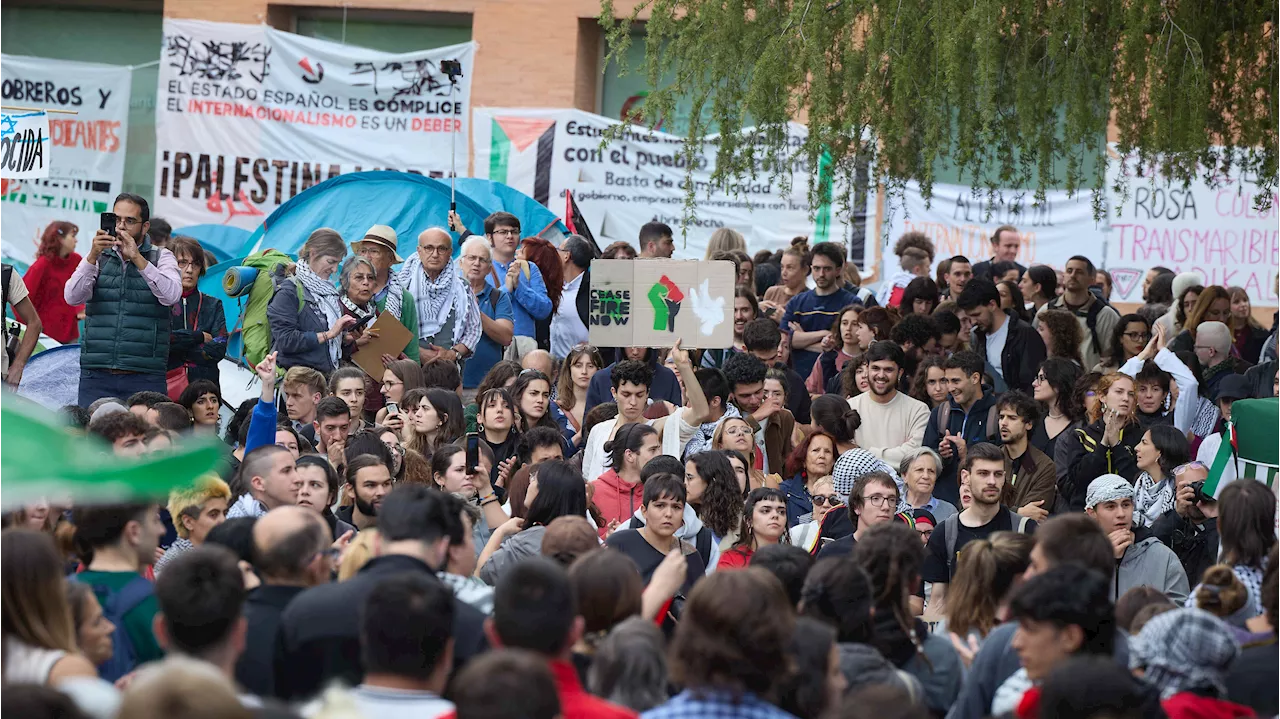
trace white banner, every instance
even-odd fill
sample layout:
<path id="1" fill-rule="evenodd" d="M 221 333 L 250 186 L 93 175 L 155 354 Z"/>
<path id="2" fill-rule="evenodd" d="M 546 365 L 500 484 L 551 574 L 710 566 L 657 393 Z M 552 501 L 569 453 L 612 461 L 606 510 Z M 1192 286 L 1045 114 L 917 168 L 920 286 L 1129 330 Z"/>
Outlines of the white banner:
<path id="1" fill-rule="evenodd" d="M 1205 285 L 1236 286 L 1246 289 L 1254 306 L 1277 306 L 1277 268 L 1280 258 L 1277 224 L 1280 200 L 1273 190 L 1270 210 L 1260 213 L 1253 208 L 1259 190 L 1255 182 L 1235 176 L 1221 178 L 1213 189 L 1198 172 L 1197 180 L 1184 188 L 1181 182 L 1171 182 L 1149 167 L 1142 177 L 1135 177 L 1130 162 L 1128 202 L 1114 195 L 1106 264 L 1115 281 L 1114 299 L 1141 303 L 1141 281 L 1148 267 L 1163 266 L 1178 272 L 1192 271 L 1202 274 Z M 1113 187 L 1120 174 L 1120 163 L 1113 159 L 1108 168 L 1107 187 Z"/>
<path id="2" fill-rule="evenodd" d="M 48 114 L 43 159 L 47 175 L 34 179 L 17 179 L 6 171 L 0 189 L 0 232 L 3 236 L 3 255 L 28 263 L 33 260 L 43 230 L 53 221 L 68 221 L 79 227 L 77 252 L 86 253 L 102 212 L 110 211 L 114 196 L 122 192 L 132 71 L 127 67 L 8 55 L 0 57 L 4 104 L 8 106 L 69 110 L 76 114 Z"/>
<path id="3" fill-rule="evenodd" d="M 892 276 L 899 268 L 891 247 L 904 232 L 920 231 L 930 236 L 937 246 L 936 261 L 960 254 L 975 262 L 991 258 L 989 239 L 995 228 L 1008 223 L 1019 228 L 1023 243 L 1017 259 L 1023 265 L 1046 264 L 1060 270 L 1071 255 L 1084 255 L 1113 276 L 1112 302 L 1142 304 L 1142 279 L 1150 268 L 1162 265 L 1176 272 L 1195 271 L 1203 276 L 1206 284 L 1245 287 L 1255 307 L 1277 306 L 1277 265 L 1280 261 L 1280 232 L 1276 231 L 1280 198 L 1273 197 L 1271 210 L 1259 214 L 1252 205 L 1258 192 L 1256 182 L 1225 177 L 1216 189 L 1200 179 L 1185 189 L 1180 182 L 1170 182 L 1148 167 L 1144 177 L 1131 177 L 1127 202 L 1112 190 L 1119 175 L 1119 162 L 1112 156 L 1107 179 L 1110 222 L 1095 222 L 1087 189 L 1070 199 L 1065 191 L 1049 191 L 1042 207 L 1033 207 L 1031 191 L 1003 189 L 1003 202 L 995 205 L 989 219 L 985 189 L 935 183 L 930 207 L 926 208 L 916 183 L 907 183 L 903 201 L 887 200 L 881 245 L 882 278 Z"/>
<path id="4" fill-rule="evenodd" d="M 812 220 L 806 195 L 811 171 L 805 158 L 797 157 L 791 163 L 789 196 L 783 195 L 779 182 L 764 168 L 755 179 L 735 181 L 729 191 L 707 190 L 715 159 L 715 148 L 709 144 L 698 158 L 693 178 L 697 187 L 698 216 L 681 238 L 685 180 L 684 139 L 636 126 L 629 127 L 625 138 L 600 146 L 604 129 L 620 124 L 615 120 L 574 109 L 476 108 L 474 121 L 474 176 L 503 182 L 535 198 L 562 217 L 565 211 L 564 191 L 570 189 L 601 248 L 618 239 L 637 245 L 639 227 L 652 220 L 668 223 L 676 234 L 676 258 L 704 258 L 708 238 L 720 226 L 743 232 L 750 251 L 786 248 L 794 236 L 809 236 L 811 244 L 826 240 L 849 242 L 852 232 L 845 217 L 832 204 L 818 208 Z M 797 148 L 806 138 L 805 127 L 792 123 L 790 145 Z"/>
<path id="5" fill-rule="evenodd" d="M 311 186 L 342 173 L 379 169 L 401 170 L 442 177 L 449 173 L 453 141 L 464 165 L 468 136 L 468 111 L 475 46 L 474 42 L 406 54 L 385 53 L 281 32 L 264 26 L 166 19 L 157 100 L 156 212 L 177 227 L 195 224 L 228 224 L 252 229 L 284 202 Z M 459 60 L 464 74 L 454 88 L 441 65 L 446 60 Z"/>
<path id="6" fill-rule="evenodd" d="M 48 177 L 49 171 L 50 153 L 46 151 L 50 142 L 48 114 L 45 110 L 15 111 L 4 110 L 0 115 L 0 177 L 7 179 L 40 179 Z"/>
<path id="7" fill-rule="evenodd" d="M 1040 207 L 1033 207 L 1033 195 L 1030 191 L 1002 190 L 1002 200 L 992 201 L 981 188 L 935 183 L 931 202 L 927 208 L 917 182 L 908 182 L 901 199 L 894 198 L 882 204 L 886 208 L 881 237 L 881 278 L 892 277 L 900 268 L 891 248 L 902 234 L 913 231 L 923 232 L 933 240 L 936 248 L 935 263 L 961 254 L 974 263 L 991 258 L 990 237 L 996 228 L 1008 224 L 1018 227 L 1023 242 L 1016 261 L 1024 265 L 1046 264 L 1060 269 L 1071 255 L 1082 254 L 1100 262 L 1103 255 L 1104 232 L 1093 218 L 1091 202 L 1087 192 L 1070 199 L 1065 191 L 1049 191 Z"/>

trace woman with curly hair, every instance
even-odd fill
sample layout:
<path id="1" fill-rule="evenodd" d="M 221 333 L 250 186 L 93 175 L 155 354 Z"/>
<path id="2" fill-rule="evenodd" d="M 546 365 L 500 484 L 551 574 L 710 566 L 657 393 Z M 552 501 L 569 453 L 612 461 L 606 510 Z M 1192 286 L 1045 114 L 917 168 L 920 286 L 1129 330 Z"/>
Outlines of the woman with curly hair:
<path id="1" fill-rule="evenodd" d="M 1071 361 L 1058 357 L 1045 359 L 1032 382 L 1033 397 L 1043 408 L 1042 418 L 1035 423 L 1029 440 L 1031 444 L 1049 457 L 1053 458 L 1058 439 L 1065 432 L 1081 424 L 1085 414 L 1084 408 L 1075 392 L 1076 385 L 1083 373 L 1080 367 Z"/>
<path id="2" fill-rule="evenodd" d="M 1100 361 L 1092 370 L 1104 373 L 1116 372 L 1131 358 L 1141 353 L 1150 339 L 1152 332 L 1151 324 L 1141 315 L 1136 313 L 1123 315 L 1115 327 L 1110 343 L 1111 352 Z"/>
<path id="3" fill-rule="evenodd" d="M 900 269 L 882 285 L 877 297 L 878 305 L 885 307 L 903 307 L 902 298 L 905 289 L 916 277 L 927 277 L 936 252 L 935 245 L 928 236 L 920 232 L 906 232 L 898 239 L 894 246 L 894 254 L 898 256 Z M 911 306 L 905 306 L 904 313 L 913 311 Z"/>
<path id="4" fill-rule="evenodd" d="M 806 381 L 806 389 L 813 395 L 825 394 L 828 383 L 837 376 L 851 358 L 861 353 L 855 333 L 859 317 L 863 310 L 862 306 L 850 305 L 841 309 L 832 325 L 832 336 L 835 341 L 833 349 L 823 351 Z M 830 376 L 826 375 L 831 370 Z"/>
<path id="5" fill-rule="evenodd" d="M 1047 357 L 1062 357 L 1070 360 L 1083 367 L 1080 346 L 1083 339 L 1083 333 L 1075 316 L 1070 311 L 1049 309 L 1039 313 L 1038 331 L 1045 345 Z"/>
<path id="6" fill-rule="evenodd" d="M 70 222 L 56 221 L 49 224 L 43 232 L 36 254 L 36 258 L 23 277 L 32 304 L 41 320 L 44 334 L 64 344 L 73 343 L 79 337 L 78 320 L 85 310 L 83 305 L 70 306 L 64 299 L 64 287 L 82 258 L 75 250 L 77 241 L 78 227 Z"/>
<path id="7" fill-rule="evenodd" d="M 910 396 L 926 404 L 931 409 L 946 401 L 950 397 L 949 384 L 946 379 L 944 370 L 945 358 L 937 355 L 932 355 L 926 357 L 917 368 L 917 372 L 912 384 Z"/>
<path id="8" fill-rule="evenodd" d="M 637 253 L 634 247 L 627 242 L 619 240 L 612 243 L 603 250 L 601 255 L 601 259 L 636 259 Z"/>
<path id="9" fill-rule="evenodd" d="M 1144 435 L 1138 423 L 1134 380 L 1126 374 L 1112 373 L 1101 377 L 1093 389 L 1095 401 L 1088 407 L 1087 424 L 1065 435 L 1056 450 L 1055 462 L 1059 472 L 1060 503 L 1065 502 L 1069 511 L 1083 511 L 1086 491 L 1091 480 L 1106 474 L 1118 475 L 1132 483 L 1140 476 L 1134 449 Z"/>
<path id="10" fill-rule="evenodd" d="M 742 514 L 743 498 L 735 471 L 723 452 L 707 451 L 691 455 L 686 462 L 685 480 L 688 504 L 693 507 L 702 523 L 711 530 L 714 540 L 723 551 L 736 542 L 740 528 L 738 522 Z"/>

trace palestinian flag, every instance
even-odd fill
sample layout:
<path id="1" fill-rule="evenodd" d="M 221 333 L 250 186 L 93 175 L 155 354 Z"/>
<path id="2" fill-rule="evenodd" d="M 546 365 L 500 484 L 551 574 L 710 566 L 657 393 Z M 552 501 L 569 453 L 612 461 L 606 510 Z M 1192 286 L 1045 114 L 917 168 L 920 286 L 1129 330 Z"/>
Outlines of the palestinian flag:
<path id="1" fill-rule="evenodd" d="M 1280 446 L 1277 439 L 1280 434 L 1280 419 L 1277 414 L 1280 409 L 1280 400 L 1270 398 L 1235 401 L 1231 408 L 1232 420 L 1226 423 L 1224 434 L 1206 437 L 1205 444 L 1218 440 L 1204 488 L 1205 494 L 1217 499 L 1225 486 L 1236 479 L 1253 479 L 1264 483 L 1274 491 L 1278 489 L 1277 475 L 1280 470 Z"/>
<path id="2" fill-rule="evenodd" d="M 492 119 L 490 155 L 489 179 L 511 185 L 545 206 L 549 206 L 556 123 L 553 119 L 521 116 L 497 116 Z M 532 186 L 523 186 L 508 179 L 532 176 Z"/>

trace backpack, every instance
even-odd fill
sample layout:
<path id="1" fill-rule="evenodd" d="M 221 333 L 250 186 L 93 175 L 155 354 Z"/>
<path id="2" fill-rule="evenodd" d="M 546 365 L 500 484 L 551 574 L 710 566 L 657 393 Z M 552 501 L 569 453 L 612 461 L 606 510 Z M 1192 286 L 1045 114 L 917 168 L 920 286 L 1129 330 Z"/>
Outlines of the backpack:
<path id="1" fill-rule="evenodd" d="M 712 544 L 712 532 L 708 527 L 704 526 L 696 535 L 694 545 L 697 552 L 700 556 L 705 567 L 710 567 L 710 559 Z M 627 526 L 628 529 L 639 529 L 645 526 L 644 521 L 633 515 Z"/>
<path id="2" fill-rule="evenodd" d="M 933 411 L 935 424 L 940 438 L 944 437 L 949 430 L 949 422 L 951 402 L 947 400 L 935 407 Z M 986 427 L 986 440 L 993 441 L 999 438 L 998 409 L 998 402 L 992 404 L 988 411 Z"/>
<path id="3" fill-rule="evenodd" d="M 955 573 L 956 553 L 956 545 L 958 534 L 959 512 L 949 516 L 937 525 L 937 531 L 943 533 L 947 556 L 948 578 L 953 578 Z M 1029 518 L 1019 515 L 1008 509 L 1002 508 L 1009 516 L 1015 531 L 1021 534 L 1025 534 Z"/>
<path id="4" fill-rule="evenodd" d="M 84 582 L 100 600 L 104 617 L 115 626 L 112 636 L 113 644 L 113 655 L 98 668 L 100 677 L 109 682 L 114 682 L 135 669 L 138 664 L 137 653 L 125 626 L 125 615 L 155 593 L 153 583 L 141 576 L 137 576 L 122 587 L 114 592 L 104 585 L 97 585 Z M 77 576 L 73 576 L 71 580 L 81 582 Z"/>
<path id="5" fill-rule="evenodd" d="M 294 261 L 289 255 L 273 249 L 266 249 L 245 258 L 242 265 L 228 269 L 224 277 L 223 285 L 229 297 L 241 298 L 241 310 L 235 330 L 241 332 L 242 358 L 252 367 L 260 363 L 270 350 L 272 343 L 269 323 L 267 319 L 267 306 L 278 289 L 291 281 L 296 287 L 299 311 L 304 307 L 304 296 L 300 281 L 289 272 Z"/>
<path id="6" fill-rule="evenodd" d="M 1086 320 L 1086 324 L 1094 349 L 1101 354 L 1103 346 L 1100 342 L 1097 332 L 1097 319 L 1101 309 L 1110 305 L 1098 295 L 1091 292 L 1090 294 L 1093 300 L 1083 315 L 1079 311 L 1071 310 L 1064 304 L 1059 304 L 1052 309 L 1067 310 L 1077 317 L 1084 316 Z"/>

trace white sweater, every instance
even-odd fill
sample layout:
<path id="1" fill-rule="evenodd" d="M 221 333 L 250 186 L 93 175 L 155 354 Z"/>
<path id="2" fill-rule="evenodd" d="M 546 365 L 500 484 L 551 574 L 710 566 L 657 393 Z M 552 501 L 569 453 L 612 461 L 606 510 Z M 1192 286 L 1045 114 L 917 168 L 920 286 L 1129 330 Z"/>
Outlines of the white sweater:
<path id="1" fill-rule="evenodd" d="M 871 392 L 865 392 L 848 400 L 850 406 L 860 414 L 861 424 L 855 435 L 856 444 L 896 468 L 908 453 L 921 447 L 929 416 L 929 406 L 899 391 L 887 405 L 875 402 Z"/>

